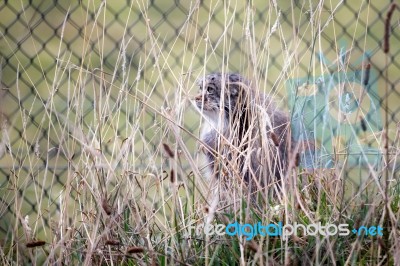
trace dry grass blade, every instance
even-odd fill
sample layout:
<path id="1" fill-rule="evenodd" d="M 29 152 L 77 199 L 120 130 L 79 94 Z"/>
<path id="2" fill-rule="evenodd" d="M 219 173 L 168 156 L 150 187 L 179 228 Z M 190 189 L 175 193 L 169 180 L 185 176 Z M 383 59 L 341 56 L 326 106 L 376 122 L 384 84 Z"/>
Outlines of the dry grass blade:
<path id="1" fill-rule="evenodd" d="M 400 75 L 396 4 L 391 1 L 173 1 L 124 0 L 100 1 L 81 1 L 24 1 L 2 1 L 0 5 L 0 149 L 0 264 L 43 265 L 270 265 L 344 265 L 349 264 L 400 265 L 400 235 L 397 227 L 400 216 L 399 174 L 400 132 L 392 127 L 398 119 L 398 79 Z M 346 224 L 350 227 L 384 226 L 384 236 L 350 234 L 337 236 L 309 234 L 304 230 L 287 238 L 257 231 L 258 223 L 268 226 Z M 209 111 L 198 107 L 199 89 L 208 73 L 239 73 L 249 81 L 221 78 L 220 89 Z M 233 236 L 220 229 L 235 223 L 244 226 Z M 284 129 L 276 125 L 279 110 L 289 115 Z M 216 89 L 204 85 L 201 89 L 202 102 Z M 208 139 L 203 138 L 208 131 L 218 137 Z M 281 137 L 291 132 L 296 135 L 293 139 Z M 238 94 L 237 105 L 229 101 Z M 292 145 L 294 151 L 282 151 Z M 252 88 L 251 94 L 241 93 Z M 381 89 L 384 81 L 387 91 Z"/>
<path id="2" fill-rule="evenodd" d="M 384 39 L 384 53 L 389 53 L 390 49 L 390 43 L 391 25 L 391 20 L 393 13 L 397 6 L 397 4 L 396 3 L 392 3 L 390 6 L 388 11 L 387 14 L 385 22 Z"/>

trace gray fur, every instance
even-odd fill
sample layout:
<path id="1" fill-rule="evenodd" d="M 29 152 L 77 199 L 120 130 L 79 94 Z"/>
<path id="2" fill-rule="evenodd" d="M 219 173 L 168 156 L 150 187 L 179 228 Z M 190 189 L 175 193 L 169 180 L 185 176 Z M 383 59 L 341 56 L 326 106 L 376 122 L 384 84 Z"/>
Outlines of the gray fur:
<path id="1" fill-rule="evenodd" d="M 210 122 L 211 126 L 204 127 L 200 138 L 206 146 L 204 150 L 210 164 L 210 169 L 217 178 L 228 178 L 237 177 L 242 179 L 248 184 L 253 180 L 260 184 L 265 185 L 274 177 L 280 178 L 281 174 L 284 173 L 288 155 L 288 130 L 289 118 L 286 113 L 278 109 L 272 99 L 254 88 L 252 83 L 238 74 L 230 74 L 212 73 L 199 80 L 197 84 L 200 88 L 200 94 L 195 98 L 196 106 Z M 271 134 L 275 135 L 278 144 L 271 140 Z"/>

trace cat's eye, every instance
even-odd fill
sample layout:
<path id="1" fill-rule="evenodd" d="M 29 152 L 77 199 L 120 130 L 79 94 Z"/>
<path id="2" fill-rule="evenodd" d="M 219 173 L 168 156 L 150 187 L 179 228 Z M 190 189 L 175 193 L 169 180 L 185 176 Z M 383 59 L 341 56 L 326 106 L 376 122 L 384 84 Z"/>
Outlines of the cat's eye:
<path id="1" fill-rule="evenodd" d="M 211 87 L 207 87 L 206 89 L 208 94 L 214 94 L 215 90 L 215 89 Z"/>

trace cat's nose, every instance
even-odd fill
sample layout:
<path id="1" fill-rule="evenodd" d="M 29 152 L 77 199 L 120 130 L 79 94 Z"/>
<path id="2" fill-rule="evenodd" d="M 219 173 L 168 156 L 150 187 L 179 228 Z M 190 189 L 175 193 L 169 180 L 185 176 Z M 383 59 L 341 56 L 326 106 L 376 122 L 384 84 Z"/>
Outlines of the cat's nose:
<path id="1" fill-rule="evenodd" d="M 197 101 L 202 101 L 203 97 L 203 95 L 201 94 L 195 97 L 196 102 Z"/>

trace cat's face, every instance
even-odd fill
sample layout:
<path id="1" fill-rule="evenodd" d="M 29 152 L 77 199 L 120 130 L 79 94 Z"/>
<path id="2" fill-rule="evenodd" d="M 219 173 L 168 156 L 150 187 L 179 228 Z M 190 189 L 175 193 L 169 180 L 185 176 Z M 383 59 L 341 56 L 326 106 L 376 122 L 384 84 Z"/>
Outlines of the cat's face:
<path id="1" fill-rule="evenodd" d="M 195 98 L 196 105 L 201 112 L 213 120 L 217 120 L 221 109 L 223 109 L 226 116 L 233 112 L 237 106 L 239 96 L 243 86 L 246 82 L 243 77 L 238 74 L 228 74 L 215 73 L 204 76 L 205 77 L 198 80 L 197 84 L 198 84 L 200 93 Z"/>

